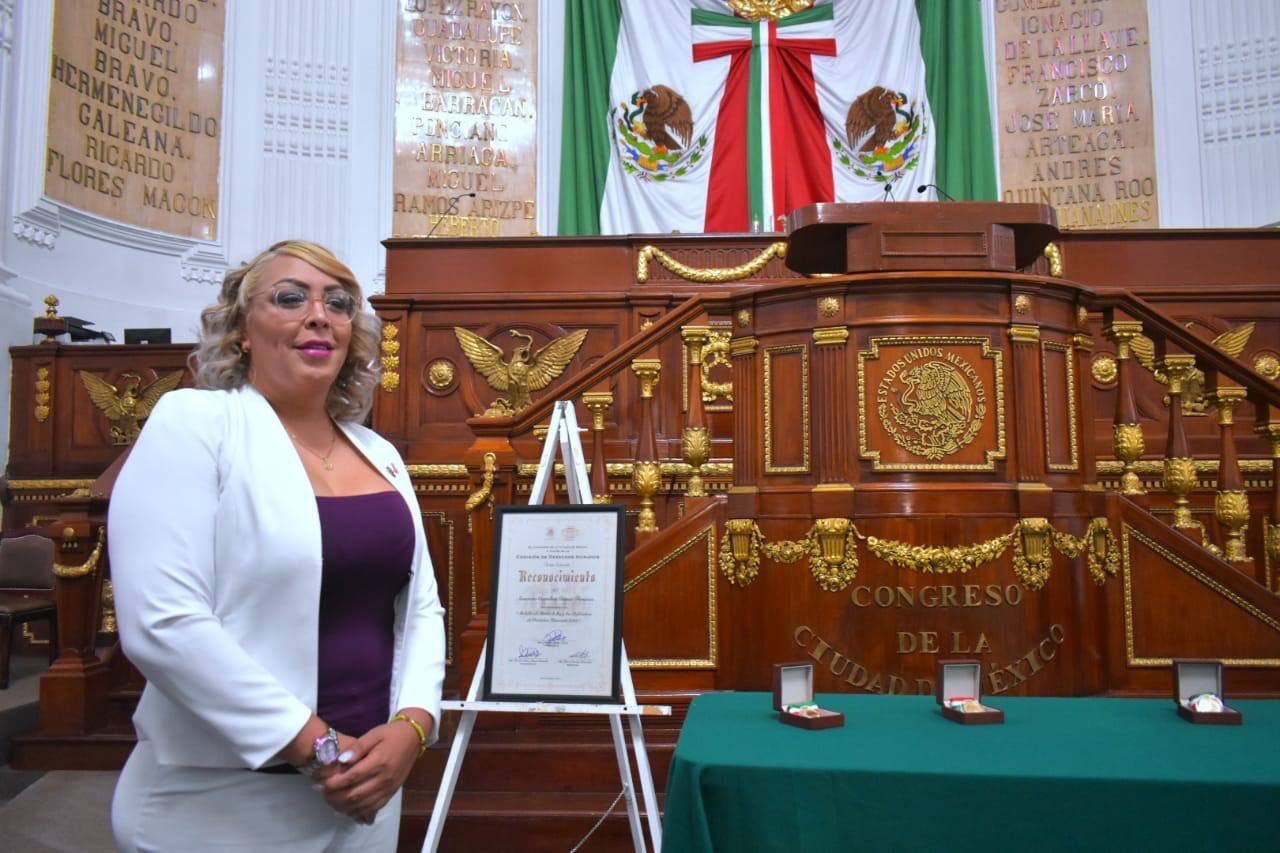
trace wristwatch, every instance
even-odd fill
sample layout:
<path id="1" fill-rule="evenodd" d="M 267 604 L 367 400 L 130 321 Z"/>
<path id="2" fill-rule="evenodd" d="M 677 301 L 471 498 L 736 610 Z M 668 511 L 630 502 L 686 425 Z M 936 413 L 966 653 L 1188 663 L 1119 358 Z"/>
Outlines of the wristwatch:
<path id="1" fill-rule="evenodd" d="M 338 734 L 334 728 L 330 727 L 325 734 L 314 741 L 313 754 L 309 762 L 300 768 L 302 773 L 309 776 L 321 769 L 337 762 L 339 754 L 339 745 Z"/>

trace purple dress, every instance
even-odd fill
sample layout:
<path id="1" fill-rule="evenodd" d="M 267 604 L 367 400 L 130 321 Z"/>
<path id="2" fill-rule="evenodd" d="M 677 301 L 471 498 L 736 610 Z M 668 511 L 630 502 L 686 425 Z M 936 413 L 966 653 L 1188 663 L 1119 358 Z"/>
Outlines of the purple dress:
<path id="1" fill-rule="evenodd" d="M 394 651 L 394 600 L 409 581 L 415 544 L 414 528 L 407 503 L 398 491 L 388 491 L 361 495 L 317 498 L 322 535 L 322 580 L 319 617 L 318 716 L 339 732 L 358 738 L 390 718 L 391 682 Z"/>

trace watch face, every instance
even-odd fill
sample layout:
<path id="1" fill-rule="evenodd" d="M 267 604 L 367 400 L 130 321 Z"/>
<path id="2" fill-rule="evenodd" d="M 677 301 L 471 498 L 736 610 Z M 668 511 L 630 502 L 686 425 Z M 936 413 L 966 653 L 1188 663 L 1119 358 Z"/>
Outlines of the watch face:
<path id="1" fill-rule="evenodd" d="M 315 748 L 316 759 L 323 765 L 330 765 L 337 761 L 339 749 L 336 737 L 331 737 L 327 735 L 317 740 Z"/>

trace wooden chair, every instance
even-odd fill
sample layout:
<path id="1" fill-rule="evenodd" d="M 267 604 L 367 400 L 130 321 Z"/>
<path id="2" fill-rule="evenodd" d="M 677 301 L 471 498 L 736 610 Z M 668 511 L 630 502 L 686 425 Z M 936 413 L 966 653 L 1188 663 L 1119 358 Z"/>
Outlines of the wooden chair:
<path id="1" fill-rule="evenodd" d="M 17 626 L 41 620 L 48 620 L 50 624 L 50 661 L 57 657 L 57 629 L 54 587 L 54 549 L 52 541 L 40 535 L 27 535 L 0 539 L 0 690 L 9 687 L 10 656 L 13 633 Z"/>

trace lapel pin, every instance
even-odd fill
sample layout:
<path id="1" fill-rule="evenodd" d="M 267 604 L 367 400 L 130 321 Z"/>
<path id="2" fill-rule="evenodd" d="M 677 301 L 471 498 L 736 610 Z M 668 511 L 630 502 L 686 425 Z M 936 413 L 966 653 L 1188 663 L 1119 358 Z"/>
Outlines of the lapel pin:
<path id="1" fill-rule="evenodd" d="M 399 473 L 399 469 L 397 465 L 393 464 L 388 464 L 385 469 L 387 471 L 388 475 L 394 478 L 398 477 Z"/>

